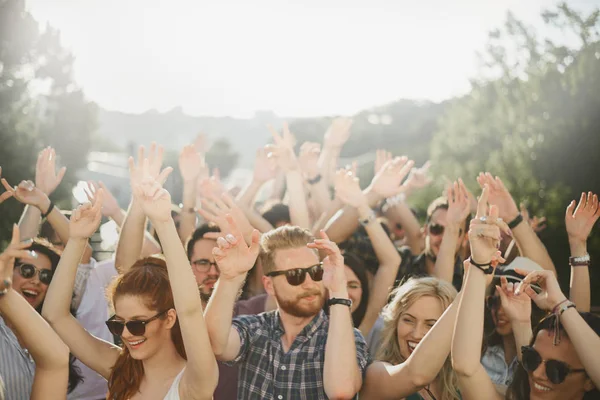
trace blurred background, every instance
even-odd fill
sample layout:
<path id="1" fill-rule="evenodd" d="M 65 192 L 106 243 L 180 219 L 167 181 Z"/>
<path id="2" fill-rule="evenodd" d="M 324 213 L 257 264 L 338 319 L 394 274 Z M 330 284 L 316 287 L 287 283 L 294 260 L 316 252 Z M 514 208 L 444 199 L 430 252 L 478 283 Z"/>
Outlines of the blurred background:
<path id="1" fill-rule="evenodd" d="M 308 140 L 320 142 L 333 117 L 346 114 L 354 118 L 351 138 L 342 150 L 342 162 L 359 161 L 361 182 L 368 182 L 373 174 L 374 150 L 381 148 L 413 158 L 419 166 L 431 159 L 435 185 L 415 195 L 411 205 L 420 210 L 441 193 L 447 179 L 463 178 L 472 191 L 476 189 L 475 175 L 486 170 L 503 178 L 517 202 L 524 201 L 532 214 L 548 217 L 548 228 L 540 234 L 567 284 L 569 251 L 564 226 L 565 207 L 583 191 L 600 192 L 600 1 L 496 0 L 491 2 L 424 0 L 418 2 L 394 0 L 185 1 L 131 0 L 0 0 L 0 165 L 9 183 L 33 178 L 36 155 L 45 146 L 54 146 L 68 174 L 53 199 L 68 210 L 78 198 L 77 183 L 88 179 L 103 180 L 126 209 L 129 199 L 126 159 L 139 145 L 155 141 L 167 147 L 167 164 L 177 167 L 177 152 L 202 132 L 209 138 L 207 160 L 230 186 L 243 186 L 250 177 L 255 150 L 271 140 L 266 125 L 288 121 L 299 145 Z M 10 200 L 1 206 L 0 243 L 7 239 L 22 210 L 18 203 Z M 600 228 L 596 227 L 588 245 L 593 260 L 600 260 Z M 181 201 L 181 183 L 177 170 L 167 182 L 175 202 Z M 592 293 L 600 291 L 600 273 L 592 268 Z M 593 304 L 600 305 L 600 296 L 593 296 Z"/>

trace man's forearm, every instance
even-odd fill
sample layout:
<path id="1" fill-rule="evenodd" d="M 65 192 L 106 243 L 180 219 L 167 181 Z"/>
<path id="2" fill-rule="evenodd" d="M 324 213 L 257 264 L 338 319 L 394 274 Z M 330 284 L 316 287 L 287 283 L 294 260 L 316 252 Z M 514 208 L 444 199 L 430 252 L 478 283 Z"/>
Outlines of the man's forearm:
<path id="1" fill-rule="evenodd" d="M 243 286 L 245 275 L 234 281 L 219 279 L 216 284 L 215 288 L 206 307 L 204 318 L 205 318 L 210 338 L 213 351 L 218 358 L 226 351 L 229 338 L 229 334 L 232 326 L 233 312 L 239 289 Z"/>
<path id="2" fill-rule="evenodd" d="M 40 226 L 42 221 L 41 216 L 41 211 L 37 207 L 26 205 L 18 224 L 20 233 L 20 239 L 23 240 L 34 238 L 38 236 L 40 231 Z"/>
<path id="3" fill-rule="evenodd" d="M 289 206 L 291 223 L 302 228 L 310 229 L 310 219 L 304 190 L 302 177 L 299 170 L 294 170 L 286 172 L 286 177 L 287 189 L 289 193 Z"/>
<path id="4" fill-rule="evenodd" d="M 355 339 L 350 311 L 348 307 L 344 305 L 332 305 L 330 311 L 328 337 L 325 350 L 324 371 L 323 379 L 325 386 L 325 392 L 329 398 L 351 398 L 360 388 L 362 384 L 362 378 L 357 361 L 357 355 Z M 347 298 L 347 293 L 346 294 L 332 295 L 331 297 Z"/>

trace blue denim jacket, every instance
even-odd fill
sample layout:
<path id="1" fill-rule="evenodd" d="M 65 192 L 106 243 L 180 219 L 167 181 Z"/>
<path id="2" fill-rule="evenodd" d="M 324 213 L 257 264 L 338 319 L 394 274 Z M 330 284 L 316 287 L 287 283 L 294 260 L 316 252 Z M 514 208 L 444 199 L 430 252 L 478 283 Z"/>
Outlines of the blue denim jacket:
<path id="1" fill-rule="evenodd" d="M 505 360 L 504 350 L 502 345 L 488 347 L 481 359 L 481 363 L 494 384 L 505 387 L 509 386 L 512 381 L 514 373 L 516 369 L 519 358 L 515 357 L 508 366 Z"/>

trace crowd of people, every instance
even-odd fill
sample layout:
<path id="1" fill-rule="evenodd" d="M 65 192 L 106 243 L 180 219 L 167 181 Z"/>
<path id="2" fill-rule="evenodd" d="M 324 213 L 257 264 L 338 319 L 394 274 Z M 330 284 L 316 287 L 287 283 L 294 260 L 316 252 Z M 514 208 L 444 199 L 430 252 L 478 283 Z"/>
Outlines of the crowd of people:
<path id="1" fill-rule="evenodd" d="M 40 151 L 33 180 L 3 183 L 0 201 L 18 201 L 26 206 L 10 242 L 0 255 L 0 399 L 111 399 L 411 399 L 437 400 L 480 399 L 600 399 L 600 317 L 591 313 L 588 237 L 600 215 L 598 196 L 590 192 L 566 206 L 565 222 L 571 253 L 569 260 L 552 260 L 538 234 L 540 220 L 532 218 L 516 202 L 499 177 L 486 172 L 476 177 L 481 190 L 476 198 L 460 179 L 448 185 L 443 195 L 430 203 L 423 226 L 409 205 L 412 194 L 432 183 L 425 166 L 418 168 L 406 157 L 396 157 L 384 150 L 377 151 L 373 180 L 361 190 L 356 164 L 338 169 L 340 151 L 350 134 L 351 120 L 336 118 L 324 136 L 323 144 L 304 143 L 296 155 L 294 137 L 285 124 L 282 133 L 272 129 L 273 143 L 257 151 L 252 181 L 243 189 L 226 188 L 206 166 L 202 148 L 192 143 L 181 150 L 178 163 L 183 183 L 183 204 L 175 207 L 164 185 L 174 168 L 163 166 L 163 147 L 153 144 L 128 160 L 132 199 L 124 211 L 104 184 L 90 181 L 86 193 L 89 201 L 65 213 L 50 200 L 66 171 L 57 167 L 53 148 Z M 113 259 L 97 262 L 89 240 L 108 217 L 119 227 L 118 244 Z M 571 266 L 568 298 L 558 284 L 554 262 Z M 272 180 L 271 192 L 259 200 L 257 194 Z"/>

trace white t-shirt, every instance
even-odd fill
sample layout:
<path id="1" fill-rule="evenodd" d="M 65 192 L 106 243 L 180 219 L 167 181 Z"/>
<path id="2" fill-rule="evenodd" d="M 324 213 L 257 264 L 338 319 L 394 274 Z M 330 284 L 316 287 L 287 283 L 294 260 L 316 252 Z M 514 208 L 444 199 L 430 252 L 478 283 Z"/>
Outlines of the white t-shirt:
<path id="1" fill-rule="evenodd" d="M 80 323 L 88 332 L 96 337 L 109 342 L 113 343 L 113 337 L 106 327 L 105 322 L 110 316 L 108 300 L 106 296 L 106 289 L 111 282 L 118 274 L 114 264 L 114 260 L 107 260 L 99 263 L 92 259 L 89 264 L 83 264 L 78 267 L 89 269 L 89 274 L 77 313 L 77 318 Z M 68 395 L 68 400 L 97 400 L 106 396 L 108 389 L 106 380 L 78 360 L 74 364 L 80 368 L 84 382 L 78 385 L 73 392 Z"/>

